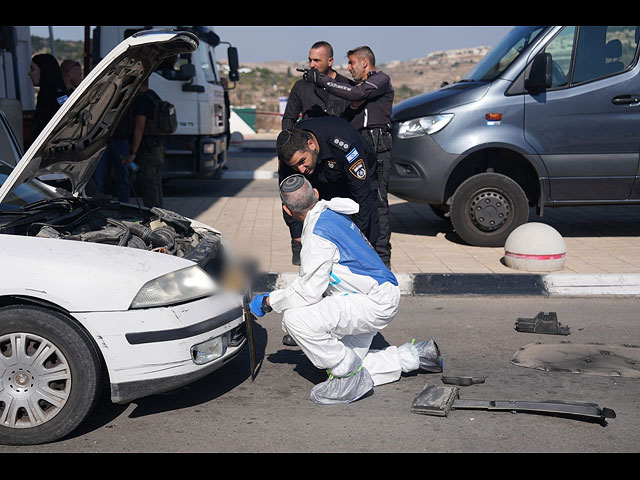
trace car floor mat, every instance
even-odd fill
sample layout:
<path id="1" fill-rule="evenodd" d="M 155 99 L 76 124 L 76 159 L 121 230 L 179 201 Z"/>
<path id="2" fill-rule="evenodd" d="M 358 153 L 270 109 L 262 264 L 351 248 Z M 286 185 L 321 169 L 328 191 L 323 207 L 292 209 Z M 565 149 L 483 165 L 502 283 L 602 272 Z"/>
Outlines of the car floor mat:
<path id="1" fill-rule="evenodd" d="M 534 343 L 523 346 L 513 355 L 511 362 L 516 365 L 524 367 L 547 371 L 569 372 L 588 375 L 626 377 L 631 378 L 640 378 L 640 347 L 635 345 L 611 345 L 594 343 L 586 344 L 575 344 L 568 342 L 553 344 Z"/>

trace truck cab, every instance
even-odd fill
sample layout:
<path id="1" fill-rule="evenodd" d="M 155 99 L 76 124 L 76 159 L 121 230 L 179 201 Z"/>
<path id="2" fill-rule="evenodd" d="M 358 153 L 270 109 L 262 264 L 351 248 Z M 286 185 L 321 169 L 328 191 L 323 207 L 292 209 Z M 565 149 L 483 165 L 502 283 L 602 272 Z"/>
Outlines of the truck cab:
<path id="1" fill-rule="evenodd" d="M 149 88 L 154 90 L 161 98 L 175 105 L 178 123 L 177 130 L 172 134 L 166 136 L 163 179 L 219 177 L 226 163 L 229 133 L 228 113 L 223 82 L 216 60 L 216 47 L 222 43 L 219 38 L 209 27 L 143 26 L 97 26 L 93 33 L 94 65 L 119 42 L 140 31 L 156 29 L 189 31 L 197 35 L 200 41 L 199 47 L 195 52 L 178 55 L 165 61 L 149 78 Z M 237 81 L 237 53 L 233 47 L 229 47 L 230 80 Z"/>
<path id="2" fill-rule="evenodd" d="M 430 204 L 439 215 L 449 217 L 456 232 L 464 242 L 479 246 L 502 246 L 513 229 L 529 220 L 531 206 L 542 216 L 545 207 L 640 203 L 640 90 L 638 56 L 639 26 L 529 26 L 515 28 L 460 81 L 439 90 L 408 99 L 394 106 L 392 121 L 392 169 L 389 192 L 405 200 Z"/>

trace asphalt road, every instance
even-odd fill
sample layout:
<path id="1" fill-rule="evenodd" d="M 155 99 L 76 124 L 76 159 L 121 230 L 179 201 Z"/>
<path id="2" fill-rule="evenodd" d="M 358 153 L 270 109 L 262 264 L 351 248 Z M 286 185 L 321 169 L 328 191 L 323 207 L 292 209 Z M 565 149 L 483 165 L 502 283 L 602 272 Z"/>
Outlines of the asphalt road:
<path id="1" fill-rule="evenodd" d="M 256 328 L 257 348 L 262 364 L 255 382 L 250 380 L 247 351 L 224 368 L 191 385 L 171 393 L 140 399 L 127 405 L 114 405 L 104 398 L 92 416 L 70 437 L 49 445 L 25 447 L 0 447 L 0 453 L 79 452 L 127 453 L 282 452 L 360 453 L 392 452 L 637 452 L 640 448 L 640 421 L 639 417 L 640 379 L 542 371 L 514 365 L 510 360 L 519 347 L 532 343 L 562 343 L 640 344 L 636 299 L 521 297 L 424 297 L 403 297 L 400 312 L 392 324 L 374 339 L 374 348 L 400 344 L 412 339 L 435 338 L 443 353 L 445 375 L 486 376 L 486 383 L 460 388 L 460 398 L 492 400 L 558 400 L 591 402 L 614 410 L 617 416 L 605 425 L 572 418 L 538 414 L 460 410 L 451 411 L 446 418 L 411 413 L 412 400 L 426 384 L 442 385 L 440 374 L 406 374 L 397 382 L 375 388 L 374 394 L 350 405 L 317 406 L 308 399 L 311 386 L 325 379 L 324 373 L 315 369 L 296 347 L 282 346 L 281 316 L 273 313 L 263 317 Z M 540 311 L 556 311 L 560 324 L 570 326 L 570 336 L 545 335 L 516 332 L 513 324 L 518 317 L 533 317 Z"/>

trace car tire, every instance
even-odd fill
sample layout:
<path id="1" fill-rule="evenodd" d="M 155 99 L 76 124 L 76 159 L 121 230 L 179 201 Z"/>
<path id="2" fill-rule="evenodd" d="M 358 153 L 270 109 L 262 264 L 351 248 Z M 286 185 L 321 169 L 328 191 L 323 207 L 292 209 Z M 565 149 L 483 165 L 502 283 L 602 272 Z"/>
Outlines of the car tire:
<path id="1" fill-rule="evenodd" d="M 13 445 L 28 445 L 52 442 L 69 434 L 88 416 L 98 401 L 100 390 L 101 363 L 97 348 L 88 333 L 63 314 L 37 306 L 21 305 L 0 308 L 0 444 Z"/>
<path id="2" fill-rule="evenodd" d="M 527 222 L 529 217 L 529 211 L 528 200 L 522 188 L 513 180 L 505 175 L 494 173 L 482 173 L 469 178 L 461 184 L 453 195 L 450 213 L 453 228 L 462 240 L 474 246 L 493 247 L 504 246 L 506 239 L 515 228 Z"/>

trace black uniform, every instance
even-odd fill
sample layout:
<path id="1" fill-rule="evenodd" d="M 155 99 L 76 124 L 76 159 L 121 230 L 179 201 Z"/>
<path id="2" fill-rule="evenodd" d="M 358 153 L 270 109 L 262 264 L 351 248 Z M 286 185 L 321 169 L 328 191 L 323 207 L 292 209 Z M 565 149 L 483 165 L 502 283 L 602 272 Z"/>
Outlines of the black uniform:
<path id="1" fill-rule="evenodd" d="M 308 178 L 313 187 L 317 189 L 321 198 L 326 200 L 336 197 L 351 198 L 359 204 L 359 212 L 353 216 L 354 222 L 374 247 L 379 234 L 377 187 L 376 156 L 371 148 L 357 131 L 344 119 L 328 116 L 300 121 L 296 124 L 296 128 L 312 132 L 318 141 L 319 147 L 318 163 L 313 173 Z M 280 182 L 287 176 L 298 172 L 284 164 L 279 171 Z M 296 226 L 301 235 L 302 223 L 294 220 Z"/>
<path id="2" fill-rule="evenodd" d="M 153 90 L 149 89 L 144 92 L 139 93 L 135 99 L 132 108 L 133 117 L 140 115 L 147 117 L 145 131 L 135 160 L 140 169 L 137 174 L 137 178 L 143 203 L 147 207 L 163 207 L 162 177 L 165 151 L 163 136 L 147 134 L 147 127 L 155 117 L 155 110 L 153 97 L 157 102 L 161 99 Z"/>
<path id="3" fill-rule="evenodd" d="M 340 82 L 322 74 L 318 75 L 316 84 L 324 88 L 329 92 L 350 101 L 365 101 L 362 105 L 356 108 L 348 107 L 343 115 L 362 135 L 372 147 L 377 155 L 378 164 L 377 171 L 379 195 L 379 210 L 380 236 L 375 244 L 376 250 L 385 263 L 389 264 L 391 252 L 390 236 L 391 232 L 389 216 L 388 196 L 388 184 L 391 166 L 390 152 L 391 148 L 391 135 L 390 131 L 391 115 L 394 93 L 390 78 L 386 73 L 377 72 L 370 72 L 366 80 L 356 85 L 348 82 Z"/>
<path id="4" fill-rule="evenodd" d="M 340 97 L 334 96 L 322 87 L 305 81 L 302 79 L 296 82 L 291 90 L 283 116 L 282 125 L 283 130 L 293 128 L 302 114 L 302 119 L 313 118 L 330 115 L 338 117 L 342 115 L 349 105 L 348 101 Z M 347 84 L 349 84 L 349 79 L 337 73 L 336 81 Z"/>

